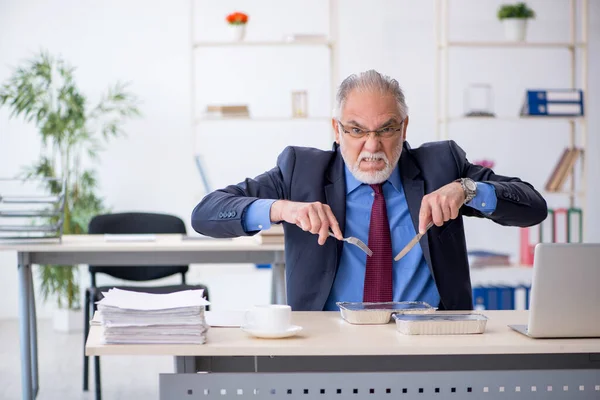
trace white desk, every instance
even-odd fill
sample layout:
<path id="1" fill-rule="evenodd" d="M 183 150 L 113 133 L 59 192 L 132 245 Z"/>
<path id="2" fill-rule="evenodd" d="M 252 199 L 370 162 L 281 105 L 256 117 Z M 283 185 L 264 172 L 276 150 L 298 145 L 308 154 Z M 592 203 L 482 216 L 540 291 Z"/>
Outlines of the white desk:
<path id="1" fill-rule="evenodd" d="M 30 400 L 35 398 L 39 389 L 38 380 L 37 349 L 37 334 L 33 283 L 31 269 L 31 264 L 50 264 L 65 265 L 86 264 L 109 265 L 181 265 L 195 263 L 272 263 L 272 302 L 277 303 L 285 303 L 285 279 L 284 244 L 259 244 L 253 237 L 247 237 L 232 239 L 191 239 L 183 240 L 181 235 L 156 235 L 156 241 L 140 242 L 107 242 L 102 235 L 64 235 L 61 242 L 0 244 L 0 251 L 18 251 L 19 285 L 20 300 L 19 305 L 22 375 L 22 400 Z"/>
<path id="2" fill-rule="evenodd" d="M 160 375 L 160 399 L 223 398 L 313 399 L 367 398 L 438 399 L 444 398 L 503 399 L 521 398 L 552 399 L 600 399 L 600 339 L 532 339 L 511 330 L 509 324 L 527 323 L 527 311 L 486 311 L 489 318 L 485 334 L 478 335 L 446 336 L 405 336 L 396 331 L 395 324 L 363 326 L 352 325 L 343 321 L 337 312 L 293 312 L 293 323 L 305 328 L 297 337 L 277 340 L 254 339 L 237 328 L 210 328 L 205 345 L 101 345 L 100 327 L 92 326 L 86 345 L 86 355 L 167 355 L 176 357 L 176 373 Z M 212 372 L 198 375 L 199 371 Z"/>

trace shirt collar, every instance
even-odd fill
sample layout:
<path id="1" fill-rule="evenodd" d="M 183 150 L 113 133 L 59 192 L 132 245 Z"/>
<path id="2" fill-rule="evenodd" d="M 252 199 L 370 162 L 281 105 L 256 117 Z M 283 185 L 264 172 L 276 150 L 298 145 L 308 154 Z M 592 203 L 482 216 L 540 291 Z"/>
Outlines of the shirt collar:
<path id="1" fill-rule="evenodd" d="M 346 190 L 346 194 L 350 193 L 359 187 L 362 183 L 354 177 L 354 176 L 345 164 L 345 176 Z M 392 185 L 397 192 L 400 192 L 402 187 L 399 166 L 397 165 L 393 170 L 390 176 L 387 181 Z"/>

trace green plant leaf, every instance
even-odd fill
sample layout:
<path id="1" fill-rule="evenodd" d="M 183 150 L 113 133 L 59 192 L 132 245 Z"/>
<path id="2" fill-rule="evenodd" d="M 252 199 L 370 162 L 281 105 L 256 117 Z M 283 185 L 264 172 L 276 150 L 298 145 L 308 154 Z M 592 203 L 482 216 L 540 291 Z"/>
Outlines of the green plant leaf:
<path id="1" fill-rule="evenodd" d="M 76 84 L 75 69 L 63 59 L 42 51 L 13 70 L 12 74 L 0 87 L 0 106 L 9 109 L 11 118 L 20 117 L 36 126 L 39 131 L 41 141 L 46 151 L 50 150 L 52 154 L 42 154 L 34 164 L 24 167 L 21 175 L 28 179 L 39 178 L 60 178 L 60 181 L 47 181 L 46 189 L 55 194 L 62 193 L 62 181 L 66 182 L 63 227 L 63 234 L 85 234 L 91 217 L 108 211 L 103 199 L 98 195 L 98 184 L 94 169 L 83 167 L 82 162 L 88 156 L 90 161 L 97 161 L 99 152 L 103 149 L 102 143 L 107 143 L 109 139 L 124 134 L 123 126 L 128 119 L 139 116 L 138 101 L 125 84 L 119 82 L 109 86 L 107 92 L 96 106 L 90 109 L 87 99 Z M 41 292 L 44 299 L 56 298 L 58 307 L 79 308 L 79 288 L 76 267 L 47 265 L 40 268 Z M 49 222 L 58 223 L 58 217 L 52 217 Z"/>
<path id="2" fill-rule="evenodd" d="M 520 2 L 515 4 L 504 4 L 499 7 L 497 14 L 498 19 L 501 20 L 509 18 L 515 18 L 524 19 L 535 18 L 535 12 L 530 8 L 524 2 Z"/>

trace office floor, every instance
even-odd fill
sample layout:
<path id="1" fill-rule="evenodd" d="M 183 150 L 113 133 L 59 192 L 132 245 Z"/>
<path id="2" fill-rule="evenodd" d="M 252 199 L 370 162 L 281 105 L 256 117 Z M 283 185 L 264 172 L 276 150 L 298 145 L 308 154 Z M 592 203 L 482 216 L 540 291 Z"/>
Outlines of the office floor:
<path id="1" fill-rule="evenodd" d="M 39 322 L 38 329 L 39 337 L 38 341 L 40 384 L 39 400 L 47 400 L 94 399 L 93 392 L 82 392 L 83 332 L 69 334 L 54 332 L 50 319 L 44 319 Z M 173 372 L 173 359 L 169 357 L 101 357 L 103 400 L 135 399 L 158 399 L 158 374 Z M 0 320 L 0 400 L 16 400 L 21 398 L 21 387 L 19 331 L 18 321 L 14 319 Z M 92 362 L 90 362 L 90 390 L 94 387 Z"/>

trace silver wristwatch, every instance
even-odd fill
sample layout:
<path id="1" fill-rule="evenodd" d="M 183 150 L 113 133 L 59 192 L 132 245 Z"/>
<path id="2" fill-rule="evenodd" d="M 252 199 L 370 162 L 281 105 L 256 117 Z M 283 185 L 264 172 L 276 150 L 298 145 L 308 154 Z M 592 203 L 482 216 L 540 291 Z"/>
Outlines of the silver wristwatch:
<path id="1" fill-rule="evenodd" d="M 465 204 L 472 200 L 476 195 L 477 193 L 477 187 L 476 182 L 469 178 L 462 178 L 455 181 L 460 182 L 461 185 L 465 195 L 465 200 L 464 202 Z"/>

